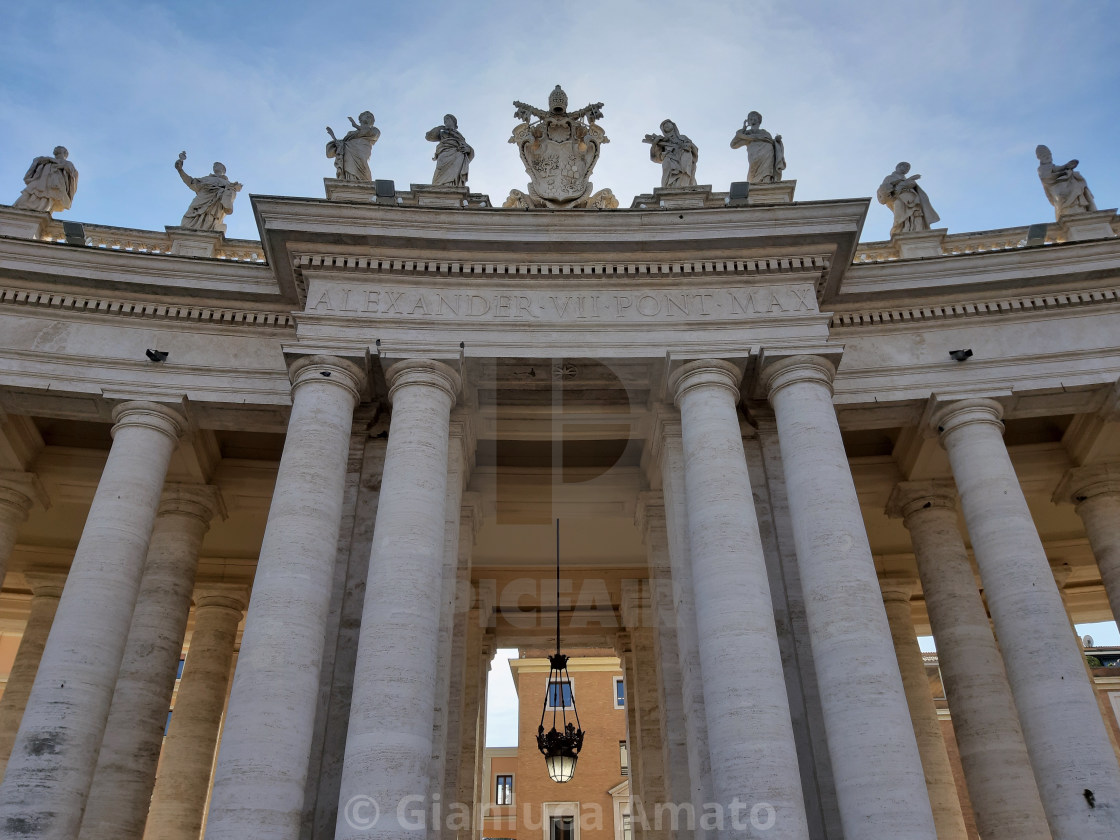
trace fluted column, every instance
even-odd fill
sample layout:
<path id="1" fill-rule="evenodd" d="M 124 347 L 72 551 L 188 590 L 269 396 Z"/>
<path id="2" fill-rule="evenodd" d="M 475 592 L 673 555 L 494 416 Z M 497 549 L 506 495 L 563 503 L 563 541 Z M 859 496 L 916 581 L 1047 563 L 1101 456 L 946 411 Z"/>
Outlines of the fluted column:
<path id="1" fill-rule="evenodd" d="M 187 624 L 191 594 L 202 540 L 220 503 L 216 487 L 178 484 L 166 486 L 155 523 L 137 601 L 90 792 L 78 840 L 138 840 L 142 837 Z"/>
<path id="2" fill-rule="evenodd" d="M 29 615 L 0 703 L 0 779 L 4 773 L 40 662 L 49 632 L 55 616 L 65 581 L 65 573 L 29 572 L 24 575 L 32 591 Z"/>
<path id="3" fill-rule="evenodd" d="M 419 809 L 428 806 L 437 666 L 447 492 L 450 413 L 460 386 L 459 376 L 449 366 L 436 361 L 417 359 L 398 362 L 386 372 L 393 409 L 361 627 L 341 787 L 337 840 L 371 835 L 387 838 L 415 838 L 415 829 L 398 819 L 398 804 L 410 797 Z M 345 806 L 356 796 L 371 796 L 382 810 L 378 824 L 367 832 L 352 825 Z"/>
<path id="4" fill-rule="evenodd" d="M 737 414 L 739 374 L 737 367 L 724 361 L 706 360 L 687 363 L 675 372 L 670 383 L 680 410 L 689 542 L 701 668 L 703 677 L 713 785 L 717 800 L 726 810 L 734 801 L 771 804 L 784 837 L 807 837 L 807 827 L 795 746 L 769 586 Z M 728 828 L 727 837 L 745 836 L 750 827 Z"/>
<path id="5" fill-rule="evenodd" d="M 984 840 L 1050 840 L 1050 835 L 1008 681 L 957 522 L 955 489 L 951 482 L 929 481 L 897 484 L 887 508 L 890 515 L 902 517 L 911 537 L 926 606 L 937 648 L 940 670 L 977 829 Z"/>
<path id="6" fill-rule="evenodd" d="M 206 829 L 207 840 L 295 840 L 299 832 L 312 733 L 319 693 L 319 675 L 339 532 L 352 419 L 362 377 L 355 365 L 336 357 L 313 356 L 299 360 L 292 368 L 292 410 L 253 585 L 253 591 L 223 731 Z"/>
<path id="7" fill-rule="evenodd" d="M 171 720 L 163 746 L 162 757 L 143 834 L 144 840 L 198 840 L 223 710 L 226 700 L 237 629 L 249 600 L 246 587 L 228 584 L 205 584 L 196 588 L 194 595 L 194 628 Z"/>
<path id="8" fill-rule="evenodd" d="M 846 840 L 933 840 L 935 832 L 925 781 L 860 507 L 832 400 L 833 364 L 820 356 L 794 356 L 772 363 L 764 372 L 777 422 L 780 450 L 786 476 L 791 518 L 809 630 L 842 823 Z"/>
<path id="9" fill-rule="evenodd" d="M 19 527 L 25 521 L 35 499 L 40 494 L 35 474 L 0 470 L 0 584 L 2 584 L 12 550 L 15 544 Z"/>
<path id="10" fill-rule="evenodd" d="M 157 403 L 127 402 L 114 409 L 113 442 L 68 577 L 0 791 L 0 838 L 23 837 L 30 830 L 38 840 L 72 840 L 77 836 L 125 647 L 153 525 L 170 457 L 187 423 L 178 412 Z"/>
<path id="11" fill-rule="evenodd" d="M 938 840 L 966 840 L 967 832 L 951 767 L 912 620 L 910 601 L 916 580 L 883 579 L 881 586 L 887 616 L 910 712 L 913 728 L 924 770 Z"/>
<path id="12" fill-rule="evenodd" d="M 949 457 L 980 574 L 1002 652 L 1042 801 L 1055 840 L 1112 840 L 1120 835 L 1120 807 L 1108 803 L 1120 803 L 1120 770 L 1044 550 L 1002 438 L 1001 405 L 988 399 L 968 399 L 947 403 L 933 417 Z M 1099 807 L 1091 807 L 1085 792 L 1089 790 Z"/>
<path id="13" fill-rule="evenodd" d="M 1098 566 L 1114 618 L 1120 622 L 1120 464 L 1110 463 L 1077 468 L 1067 473 L 1054 495 L 1055 501 L 1071 501 L 1084 525 L 1090 545 Z"/>

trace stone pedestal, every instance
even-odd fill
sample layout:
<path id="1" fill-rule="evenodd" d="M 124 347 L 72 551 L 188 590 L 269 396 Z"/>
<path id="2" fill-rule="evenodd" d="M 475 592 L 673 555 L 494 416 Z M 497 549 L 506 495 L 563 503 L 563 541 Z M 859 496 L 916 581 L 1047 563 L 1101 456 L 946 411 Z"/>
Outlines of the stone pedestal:
<path id="1" fill-rule="evenodd" d="M 411 184 L 410 189 L 417 206 L 453 209 L 462 208 L 467 202 L 469 195 L 468 187 L 458 187 L 445 185 Z"/>
<path id="2" fill-rule="evenodd" d="M 689 187 L 657 188 L 650 194 L 636 196 L 632 203 L 631 208 L 662 209 L 672 210 L 677 209 L 694 209 L 709 206 L 712 190 L 711 185 L 696 185 Z"/>
<path id="3" fill-rule="evenodd" d="M 1066 214 L 1057 224 L 1067 242 L 1071 242 L 1116 237 L 1112 224 L 1117 214 L 1116 209 L 1109 209 L 1100 211 Z"/>
<path id="4" fill-rule="evenodd" d="M 221 231 L 203 231 L 169 226 L 165 228 L 171 241 L 170 254 L 179 256 L 212 258 L 224 239 L 224 224 Z"/>
<path id="5" fill-rule="evenodd" d="M 161 404 L 128 401 L 114 409 L 113 443 L 79 542 L 0 791 L 0 826 L 31 825 L 40 840 L 72 840 L 77 836 L 84 806 L 89 791 L 119 671 L 166 471 L 175 445 L 188 422 L 179 413 Z"/>
<path id="6" fill-rule="evenodd" d="M 752 184 L 748 187 L 747 206 L 762 206 L 780 204 L 788 204 L 793 202 L 796 184 L 796 180 L 789 180 L 772 183 Z"/>
<path id="7" fill-rule="evenodd" d="M 891 244 L 896 247 L 901 259 L 909 259 L 935 257 L 942 256 L 942 243 L 948 232 L 947 228 L 900 233 L 892 237 Z"/>
<path id="8" fill-rule="evenodd" d="M 327 201 L 372 203 L 376 201 L 376 186 L 374 182 L 344 180 L 324 178 L 324 184 Z"/>
<path id="9" fill-rule="evenodd" d="M 42 239 L 52 218 L 48 212 L 32 211 L 20 209 L 8 206 L 0 206 L 0 236 L 36 240 Z"/>

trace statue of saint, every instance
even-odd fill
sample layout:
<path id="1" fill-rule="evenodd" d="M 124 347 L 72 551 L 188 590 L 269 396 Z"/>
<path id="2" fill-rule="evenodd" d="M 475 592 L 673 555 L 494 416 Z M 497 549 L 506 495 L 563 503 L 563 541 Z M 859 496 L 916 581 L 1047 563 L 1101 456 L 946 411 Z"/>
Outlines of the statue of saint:
<path id="1" fill-rule="evenodd" d="M 473 159 L 475 152 L 458 130 L 456 117 L 450 113 L 444 116 L 443 124 L 435 127 L 428 131 L 425 136 L 426 140 L 438 143 L 433 159 L 437 163 L 432 178 L 432 184 L 463 187 L 467 184 L 469 163 Z"/>
<path id="2" fill-rule="evenodd" d="M 908 175 L 911 168 L 909 162 L 899 162 L 892 173 L 884 179 L 876 193 L 878 201 L 893 210 L 894 220 L 891 230 L 891 237 L 903 233 L 929 230 L 940 218 L 933 209 L 926 193 L 917 183 L 920 175 Z"/>
<path id="3" fill-rule="evenodd" d="M 653 162 L 662 164 L 662 188 L 687 187 L 696 185 L 695 170 L 698 157 L 698 148 L 688 137 L 681 134 L 673 120 L 665 119 L 659 127 L 663 135 L 647 134 L 642 141 L 651 144 L 650 157 Z"/>
<path id="4" fill-rule="evenodd" d="M 743 128 L 737 131 L 730 144 L 732 149 L 746 146 L 749 164 L 748 182 L 753 184 L 779 182 L 782 178 L 782 172 L 786 167 L 783 144 L 781 135 L 773 136 L 767 131 L 760 128 L 762 118 L 759 112 L 751 111 L 743 124 Z"/>
<path id="5" fill-rule="evenodd" d="M 12 205 L 17 208 L 27 210 L 51 212 L 59 212 L 70 208 L 76 191 L 78 180 L 78 173 L 75 166 L 68 160 L 68 151 L 65 147 L 59 146 L 53 150 L 53 157 L 40 156 L 35 158 L 24 177 L 25 187 Z"/>
<path id="6" fill-rule="evenodd" d="M 1084 178 L 1076 169 L 1079 161 L 1075 159 L 1061 165 L 1054 165 L 1051 150 L 1043 144 L 1036 147 L 1036 156 L 1039 161 L 1038 174 L 1047 197 L 1055 209 L 1056 220 L 1060 222 L 1064 215 L 1096 211 L 1096 204 Z"/>
<path id="7" fill-rule="evenodd" d="M 329 126 L 326 130 L 332 139 L 326 144 L 326 156 L 330 159 L 334 159 L 337 179 L 343 180 L 372 182 L 372 177 L 369 165 L 373 145 L 379 140 L 380 130 L 374 127 L 375 116 L 369 111 L 362 111 L 356 123 L 351 116 L 349 121 L 353 127 L 340 141 Z"/>
<path id="8" fill-rule="evenodd" d="M 226 228 L 223 222 L 224 217 L 232 212 L 235 196 L 241 190 L 243 185 L 237 182 L 231 182 L 226 176 L 226 167 L 218 161 L 213 164 L 212 174 L 197 178 L 189 176 L 184 170 L 185 150 L 179 156 L 174 165 L 183 182 L 196 194 L 180 223 L 181 227 L 194 230 L 224 232 Z"/>

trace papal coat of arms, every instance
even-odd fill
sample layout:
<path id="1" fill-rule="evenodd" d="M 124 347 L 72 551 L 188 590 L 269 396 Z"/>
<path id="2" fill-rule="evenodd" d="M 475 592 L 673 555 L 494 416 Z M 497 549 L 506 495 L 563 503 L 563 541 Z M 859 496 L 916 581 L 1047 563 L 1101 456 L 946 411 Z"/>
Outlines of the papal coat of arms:
<path id="1" fill-rule="evenodd" d="M 619 203 L 609 188 L 593 194 L 593 186 L 589 179 L 599 156 L 600 146 L 610 141 L 596 121 L 601 119 L 603 103 L 594 103 L 574 112 L 567 113 L 568 97 L 558 84 L 549 97 L 549 109 L 545 111 L 521 102 L 514 101 L 516 110 L 514 116 L 522 121 L 514 130 L 509 142 L 517 145 L 526 171 L 531 180 L 527 194 L 514 189 L 503 206 L 510 207 L 563 209 L 574 208 L 614 209 Z"/>

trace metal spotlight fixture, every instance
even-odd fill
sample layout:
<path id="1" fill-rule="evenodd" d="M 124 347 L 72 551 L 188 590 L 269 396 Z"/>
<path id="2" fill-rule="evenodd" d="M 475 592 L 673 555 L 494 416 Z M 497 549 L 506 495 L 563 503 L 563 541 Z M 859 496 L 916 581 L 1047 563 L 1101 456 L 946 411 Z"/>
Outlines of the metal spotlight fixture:
<path id="1" fill-rule="evenodd" d="M 145 353 L 148 359 L 153 362 L 160 363 L 165 361 L 169 355 L 169 351 L 163 351 L 150 349 L 146 349 Z"/>
<path id="2" fill-rule="evenodd" d="M 952 359 L 958 362 L 963 362 L 974 355 L 972 349 L 961 349 L 959 350 L 952 350 L 949 354 Z"/>
<path id="3" fill-rule="evenodd" d="M 550 668 L 537 738 L 538 749 L 544 755 L 549 776 L 554 782 L 565 783 L 572 779 L 585 734 L 580 725 L 568 669 L 568 656 L 561 653 L 559 592 L 560 572 L 559 520 L 556 520 L 556 630 L 557 645 L 556 653 L 549 656 Z M 544 728 L 545 718 L 550 708 L 552 712 L 551 729 L 546 733 Z M 575 722 L 567 720 L 569 709 Z"/>

